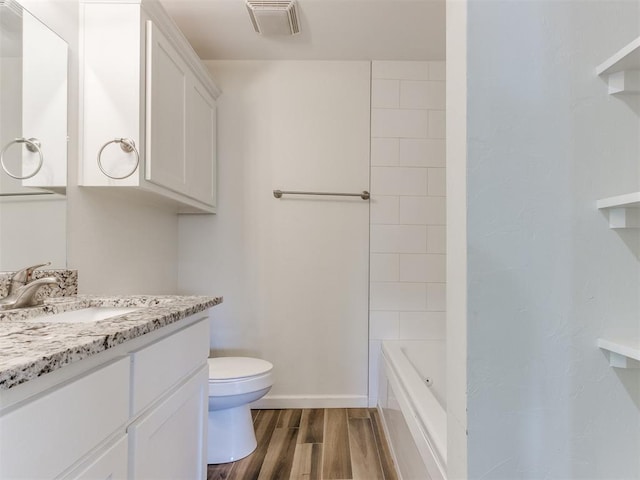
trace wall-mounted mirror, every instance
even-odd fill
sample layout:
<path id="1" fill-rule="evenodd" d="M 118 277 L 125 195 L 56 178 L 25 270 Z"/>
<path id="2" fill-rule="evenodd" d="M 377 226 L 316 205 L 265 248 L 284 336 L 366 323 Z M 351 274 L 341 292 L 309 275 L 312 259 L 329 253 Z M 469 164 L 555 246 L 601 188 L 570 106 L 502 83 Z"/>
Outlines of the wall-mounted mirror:
<path id="1" fill-rule="evenodd" d="M 65 195 L 67 176 L 67 100 L 68 46 L 62 39 L 14 0 L 0 0 L 0 271 L 16 270 L 30 264 L 52 261 L 52 268 L 66 268 L 66 206 Z"/>

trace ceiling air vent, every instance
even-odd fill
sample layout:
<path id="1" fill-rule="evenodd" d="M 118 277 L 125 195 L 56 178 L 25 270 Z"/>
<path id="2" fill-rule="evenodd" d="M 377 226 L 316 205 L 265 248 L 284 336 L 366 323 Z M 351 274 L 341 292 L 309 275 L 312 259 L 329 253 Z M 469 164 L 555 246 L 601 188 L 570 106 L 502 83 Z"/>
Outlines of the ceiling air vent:
<path id="1" fill-rule="evenodd" d="M 299 33 L 299 26 L 295 0 L 246 0 L 246 5 L 255 30 L 257 32 L 264 35 L 291 35 Z"/>

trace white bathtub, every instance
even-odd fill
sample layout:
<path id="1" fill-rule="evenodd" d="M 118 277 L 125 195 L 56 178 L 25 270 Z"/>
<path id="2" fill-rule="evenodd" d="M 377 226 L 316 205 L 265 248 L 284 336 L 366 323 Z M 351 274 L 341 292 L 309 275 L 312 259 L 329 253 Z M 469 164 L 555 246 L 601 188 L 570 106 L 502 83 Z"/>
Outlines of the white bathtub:
<path id="1" fill-rule="evenodd" d="M 383 341 L 382 348 L 378 401 L 384 426 L 401 478 L 407 480 L 446 479 L 446 436 L 447 424 L 446 415 L 445 354 L 445 342 L 441 340 L 429 340 L 425 341 Z"/>

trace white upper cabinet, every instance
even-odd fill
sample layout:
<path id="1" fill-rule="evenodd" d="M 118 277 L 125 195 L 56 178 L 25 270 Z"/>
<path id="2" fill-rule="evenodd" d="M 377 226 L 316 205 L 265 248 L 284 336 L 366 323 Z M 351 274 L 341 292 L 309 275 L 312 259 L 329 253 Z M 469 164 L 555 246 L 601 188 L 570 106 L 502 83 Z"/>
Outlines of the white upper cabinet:
<path id="1" fill-rule="evenodd" d="M 186 182 L 190 187 L 191 194 L 205 202 L 210 202 L 215 205 L 216 191 L 216 170 L 215 166 L 216 152 L 216 108 L 215 101 L 203 86 L 196 82 L 191 82 L 187 87 L 186 99 L 187 105 L 187 111 L 191 112 L 186 119 L 186 134 L 187 142 L 186 149 L 188 158 L 212 158 L 213 162 L 191 162 L 186 167 Z"/>
<path id="2" fill-rule="evenodd" d="M 186 102 L 186 88 L 189 78 L 188 69 L 177 52 L 166 38 L 152 22 L 147 21 L 147 61 L 146 96 L 147 104 L 146 147 L 150 161 L 146 163 L 146 179 L 157 185 L 165 187 L 177 192 L 186 194 L 188 190 L 186 183 L 186 119 L 187 115 Z"/>
<path id="3" fill-rule="evenodd" d="M 179 212 L 215 212 L 216 186 L 216 99 L 220 93 L 197 56 L 179 30 L 156 1 L 134 0 L 130 2 L 82 0 L 82 96 L 83 153 L 79 185 L 129 187 L 123 190 L 143 191 L 176 205 Z"/>

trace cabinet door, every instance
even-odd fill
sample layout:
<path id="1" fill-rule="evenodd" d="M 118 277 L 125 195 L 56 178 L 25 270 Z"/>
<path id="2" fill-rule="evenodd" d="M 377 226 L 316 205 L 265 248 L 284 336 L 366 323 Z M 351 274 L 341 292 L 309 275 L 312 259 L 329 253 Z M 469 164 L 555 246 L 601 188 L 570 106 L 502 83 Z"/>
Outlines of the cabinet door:
<path id="1" fill-rule="evenodd" d="M 186 175 L 185 167 L 186 163 L 186 99 L 188 68 L 174 47 L 152 22 L 147 21 L 147 33 L 146 110 L 146 167 L 145 176 L 148 181 L 179 193 L 185 193 Z"/>
<path id="2" fill-rule="evenodd" d="M 140 152 L 144 153 L 141 143 L 143 139 L 140 129 L 144 100 L 141 87 L 144 57 L 141 11 L 140 6 L 133 3 L 99 3 L 82 1 L 81 6 L 81 58 L 81 93 L 82 151 L 79 184 L 89 186 L 117 185 L 122 186 L 138 186 L 143 177 L 139 170 L 124 180 L 111 180 L 98 169 L 97 156 L 104 145 L 115 138 L 129 138 L 134 141 Z M 136 154 L 123 152 L 120 147 L 111 142 L 102 152 L 101 159 L 105 171 L 114 176 L 124 176 L 135 167 Z"/>
<path id="3" fill-rule="evenodd" d="M 79 473 L 72 474 L 64 480 L 126 480 L 128 467 L 128 448 L 127 437 L 125 434 L 122 438 L 101 454 L 96 457 L 90 464 Z"/>
<path id="4" fill-rule="evenodd" d="M 187 89 L 187 115 L 186 120 L 187 144 L 186 183 L 187 187 L 185 194 L 208 205 L 215 206 L 216 188 L 216 108 L 215 101 L 202 85 L 191 76 Z"/>
<path id="5" fill-rule="evenodd" d="M 0 479 L 36 479 L 56 477 L 71 467 L 84 456 L 119 429 L 123 429 L 129 418 L 129 358 L 123 358 L 60 387 L 56 387 L 33 400 L 0 416 Z"/>
<path id="6" fill-rule="evenodd" d="M 206 361 L 209 351 L 209 325 L 207 316 L 197 322 L 169 336 L 149 345 L 133 353 L 131 366 L 132 394 L 131 411 L 133 415 L 138 415 L 164 395 L 200 368 Z"/>
<path id="7" fill-rule="evenodd" d="M 208 403 L 208 367 L 204 364 L 201 369 L 158 405 L 130 426 L 128 431 L 130 444 L 130 478 L 138 480 L 190 480 L 206 478 L 206 423 Z"/>

